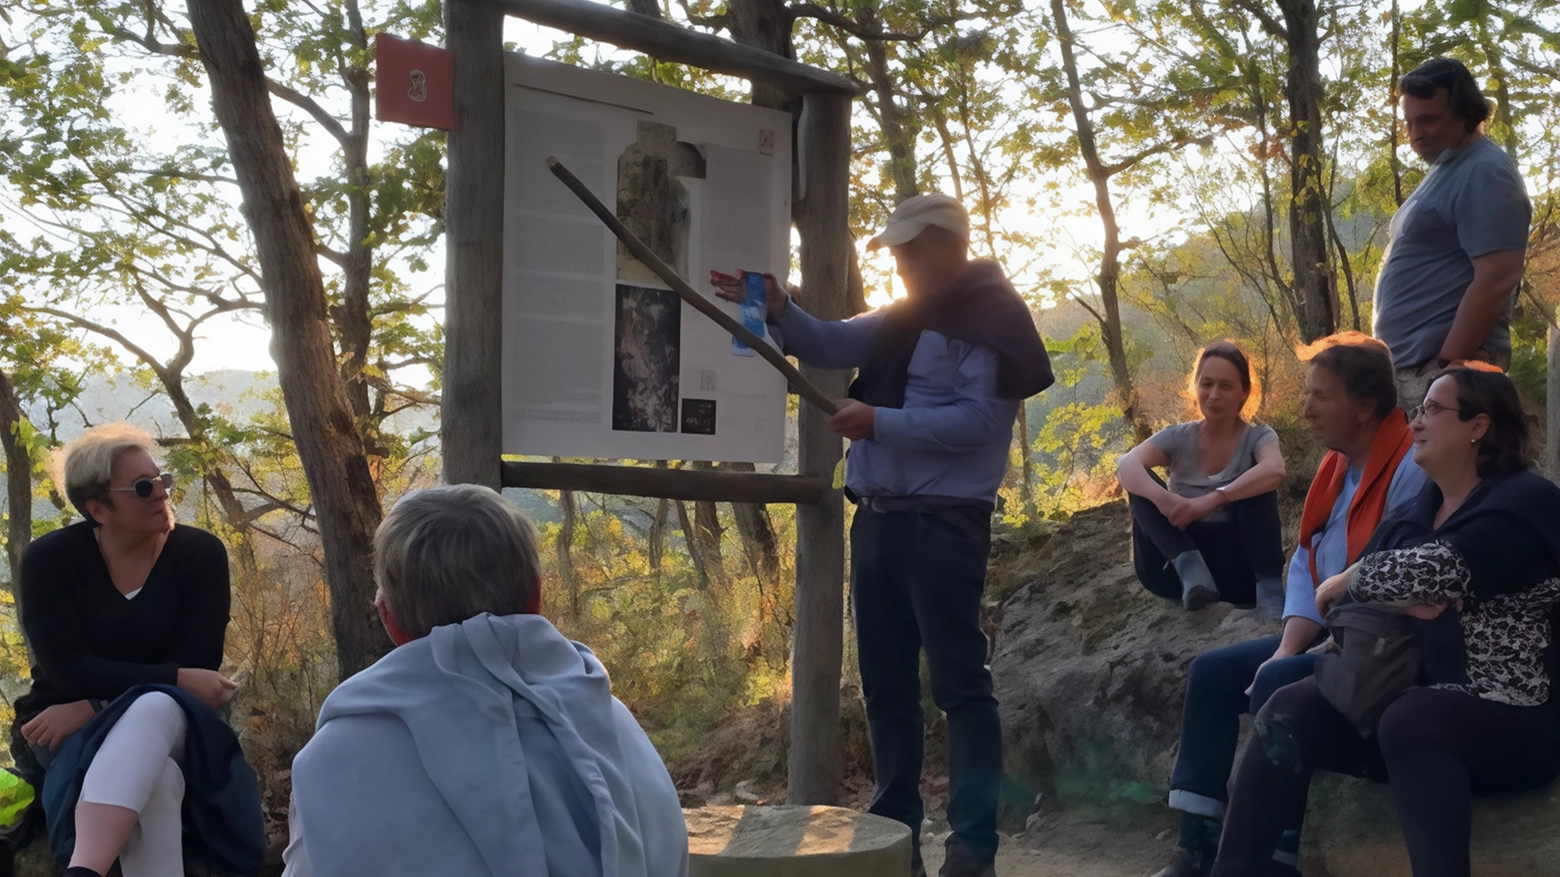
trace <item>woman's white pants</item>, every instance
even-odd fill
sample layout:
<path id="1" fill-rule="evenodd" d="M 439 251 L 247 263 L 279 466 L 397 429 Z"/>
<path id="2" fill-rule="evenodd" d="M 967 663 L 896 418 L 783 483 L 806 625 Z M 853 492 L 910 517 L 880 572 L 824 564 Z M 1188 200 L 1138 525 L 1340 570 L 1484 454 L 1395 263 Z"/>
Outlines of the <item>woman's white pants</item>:
<path id="1" fill-rule="evenodd" d="M 86 772 L 79 801 L 123 807 L 134 811 L 140 816 L 119 856 L 124 877 L 164 877 L 183 874 L 181 807 L 185 785 L 180 763 L 186 738 L 187 719 L 183 710 L 167 693 L 151 692 L 136 699 L 110 731 Z"/>

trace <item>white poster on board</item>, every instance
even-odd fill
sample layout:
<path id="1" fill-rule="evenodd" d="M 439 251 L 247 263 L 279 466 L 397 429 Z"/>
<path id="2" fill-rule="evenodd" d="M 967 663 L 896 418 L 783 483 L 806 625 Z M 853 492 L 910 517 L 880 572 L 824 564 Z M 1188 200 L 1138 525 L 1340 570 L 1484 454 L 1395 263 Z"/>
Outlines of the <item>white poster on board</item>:
<path id="1" fill-rule="evenodd" d="M 689 306 L 632 255 L 544 165 L 554 155 L 671 267 L 740 321 L 740 306 L 717 299 L 708 284 L 709 270 L 785 273 L 790 259 L 791 117 L 786 113 L 715 99 L 655 84 L 509 53 L 506 57 L 506 118 L 503 389 L 504 453 L 574 457 L 779 462 L 784 454 L 785 379 L 753 352 L 734 347 L 730 334 Z"/>

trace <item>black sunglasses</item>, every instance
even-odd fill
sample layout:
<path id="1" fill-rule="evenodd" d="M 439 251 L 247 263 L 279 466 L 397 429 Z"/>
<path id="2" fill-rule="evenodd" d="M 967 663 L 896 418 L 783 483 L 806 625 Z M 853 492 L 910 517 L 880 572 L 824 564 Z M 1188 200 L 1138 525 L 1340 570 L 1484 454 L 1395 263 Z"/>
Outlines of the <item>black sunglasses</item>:
<path id="1" fill-rule="evenodd" d="M 174 479 L 172 473 L 163 473 L 153 478 L 140 478 L 129 487 L 111 487 L 110 490 L 116 492 L 133 492 L 139 497 L 145 499 L 152 497 L 155 484 L 160 483 L 166 493 L 173 489 Z"/>

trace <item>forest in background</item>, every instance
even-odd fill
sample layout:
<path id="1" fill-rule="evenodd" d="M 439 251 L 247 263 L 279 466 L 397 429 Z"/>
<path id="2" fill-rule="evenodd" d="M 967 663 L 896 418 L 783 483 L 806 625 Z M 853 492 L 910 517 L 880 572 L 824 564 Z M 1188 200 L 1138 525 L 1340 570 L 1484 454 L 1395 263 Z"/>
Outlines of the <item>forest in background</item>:
<path id="1" fill-rule="evenodd" d="M 1431 3 L 1234 0 L 1159 2 L 947 0 L 629 0 L 628 7 L 837 71 L 866 83 L 855 114 L 851 231 L 863 241 L 902 198 L 946 190 L 971 208 L 973 253 L 1001 259 L 1029 300 L 1057 367 L 1058 384 L 1023 408 L 1003 496 L 998 541 L 1020 546 L 1044 522 L 1117 496 L 1113 459 L 1149 431 L 1185 416 L 1185 366 L 1202 342 L 1230 336 L 1251 350 L 1266 394 L 1259 417 L 1278 428 L 1299 484 L 1316 456 L 1299 422 L 1300 344 L 1339 328 L 1370 328 L 1370 294 L 1390 218 L 1425 170 L 1401 141 L 1394 81 L 1425 58 L 1448 54 L 1468 62 L 1496 107 L 1487 131 L 1522 167 L 1534 206 L 1526 277 L 1516 302 L 1513 374 L 1542 426 L 1549 393 L 1560 393 L 1560 212 L 1560 8 L 1548 0 Z M 223 536 L 234 562 L 234 609 L 226 653 L 243 686 L 233 714 L 275 811 L 285 812 L 287 768 L 333 684 L 389 647 L 365 606 L 373 583 L 342 564 L 323 516 L 351 516 L 368 529 L 402 492 L 438 479 L 444 134 L 372 122 L 374 33 L 442 41 L 439 4 L 412 0 L 258 0 L 246 6 L 315 240 L 335 367 L 307 375 L 312 387 L 341 400 L 356 429 L 330 452 L 371 476 L 358 486 L 322 480 L 330 496 L 313 496 L 305 473 L 322 449 L 298 430 L 297 386 L 268 373 L 218 378 L 191 370 L 217 325 L 236 316 L 284 332 L 291 317 L 270 302 L 251 217 L 240 211 L 235 170 L 184 5 L 156 0 L 0 0 L 0 169 L 0 427 L 7 483 L 0 693 L 23 689 L 28 665 L 14 610 L 15 565 L 26 541 L 73 519 L 47 469 L 50 453 L 87 424 L 129 417 L 151 426 L 180 485 L 180 518 Z M 673 767 L 697 757 L 715 730 L 744 708 L 778 715 L 787 699 L 795 520 L 791 507 L 648 500 L 568 492 L 514 494 L 543 525 L 546 612 L 571 636 L 593 646 Z M 554 34 L 549 57 L 738 100 L 789 107 L 786 94 Z M 859 309 L 890 290 L 887 260 L 861 257 L 852 287 Z M 698 461 L 631 461 L 634 465 L 709 466 Z M 782 745 L 767 765 L 783 775 Z"/>

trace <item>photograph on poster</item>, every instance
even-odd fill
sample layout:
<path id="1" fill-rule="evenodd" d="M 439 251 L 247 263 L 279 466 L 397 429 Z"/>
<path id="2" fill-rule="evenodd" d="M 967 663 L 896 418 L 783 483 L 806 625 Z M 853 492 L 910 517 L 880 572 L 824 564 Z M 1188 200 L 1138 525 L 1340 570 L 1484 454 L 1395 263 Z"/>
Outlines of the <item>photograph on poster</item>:
<path id="1" fill-rule="evenodd" d="M 619 284 L 616 291 L 616 303 L 612 429 L 620 431 L 649 432 L 677 432 L 680 367 L 681 298 L 673 291 Z"/>
<path id="2" fill-rule="evenodd" d="M 616 215 L 627 228 L 680 276 L 688 277 L 688 255 L 691 225 L 691 194 L 683 179 L 703 179 L 706 174 L 704 157 L 695 145 L 677 141 L 677 128 L 671 125 L 643 120 L 638 122 L 636 140 L 626 146 L 618 161 Z M 651 270 L 633 257 L 622 243 L 617 242 L 617 278 L 624 282 L 657 284 L 661 282 Z"/>
<path id="3" fill-rule="evenodd" d="M 711 399 L 684 399 L 682 405 L 682 432 L 686 434 L 705 435 L 716 435 L 716 401 Z"/>

